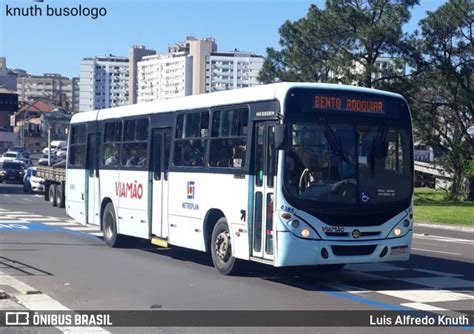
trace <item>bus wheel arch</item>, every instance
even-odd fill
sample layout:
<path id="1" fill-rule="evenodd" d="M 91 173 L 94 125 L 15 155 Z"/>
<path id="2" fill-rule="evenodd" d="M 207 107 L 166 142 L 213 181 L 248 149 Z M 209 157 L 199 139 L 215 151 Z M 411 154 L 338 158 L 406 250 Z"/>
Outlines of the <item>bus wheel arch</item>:
<path id="1" fill-rule="evenodd" d="M 225 218 L 224 214 L 221 210 L 212 208 L 208 211 L 204 219 L 203 228 L 205 252 L 208 253 L 210 252 L 211 248 L 210 249 L 212 235 L 214 227 L 220 218 Z"/>

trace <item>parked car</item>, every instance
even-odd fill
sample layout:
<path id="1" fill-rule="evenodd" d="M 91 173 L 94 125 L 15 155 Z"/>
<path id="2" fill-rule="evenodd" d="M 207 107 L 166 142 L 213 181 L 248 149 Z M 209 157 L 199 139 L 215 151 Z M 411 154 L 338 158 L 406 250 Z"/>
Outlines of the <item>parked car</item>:
<path id="1" fill-rule="evenodd" d="M 16 160 L 19 159 L 23 159 L 24 157 L 20 152 L 6 151 L 0 158 L 0 163 L 2 163 L 6 161 Z"/>
<path id="2" fill-rule="evenodd" d="M 21 161 L 11 160 L 12 161 L 7 161 L 3 162 L 0 172 L 1 175 L 2 173 L 2 183 L 3 181 L 8 182 L 6 181 L 18 182 L 22 183 L 25 172 L 25 168 L 23 163 Z"/>
<path id="3" fill-rule="evenodd" d="M 44 154 L 38 161 L 38 165 L 45 166 L 49 165 L 48 164 L 48 154 Z M 57 162 L 57 159 L 55 155 L 51 155 L 51 165 Z"/>
<path id="4" fill-rule="evenodd" d="M 21 153 L 23 157 L 28 158 L 29 158 L 30 152 L 28 148 L 24 146 L 13 146 L 15 147 L 11 147 L 8 151 L 13 152 L 17 152 Z"/>
<path id="5" fill-rule="evenodd" d="M 55 154 L 58 149 L 58 148 L 67 146 L 67 142 L 65 141 L 52 141 L 50 145 L 51 149 L 51 153 L 52 155 Z M 45 147 L 42 152 L 43 154 L 47 155 L 48 153 L 48 147 Z"/>
<path id="6" fill-rule="evenodd" d="M 24 192 L 28 193 L 31 192 L 44 192 L 44 179 L 40 177 L 37 176 L 37 174 L 36 167 L 31 167 L 26 170 L 23 180 L 24 188 Z"/>

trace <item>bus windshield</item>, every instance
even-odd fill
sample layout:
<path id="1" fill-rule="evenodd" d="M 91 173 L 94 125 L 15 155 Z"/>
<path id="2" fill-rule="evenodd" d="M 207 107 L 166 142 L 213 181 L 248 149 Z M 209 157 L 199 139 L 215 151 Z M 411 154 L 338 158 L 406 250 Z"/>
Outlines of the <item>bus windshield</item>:
<path id="1" fill-rule="evenodd" d="M 372 204 L 403 200 L 411 197 L 410 138 L 408 130 L 394 127 L 379 121 L 371 123 L 366 121 L 358 123 L 354 122 L 330 121 L 325 117 L 319 117 L 315 123 L 290 123 L 290 144 L 286 151 L 284 179 L 286 189 L 289 195 L 298 199 L 310 201 L 349 204 Z"/>

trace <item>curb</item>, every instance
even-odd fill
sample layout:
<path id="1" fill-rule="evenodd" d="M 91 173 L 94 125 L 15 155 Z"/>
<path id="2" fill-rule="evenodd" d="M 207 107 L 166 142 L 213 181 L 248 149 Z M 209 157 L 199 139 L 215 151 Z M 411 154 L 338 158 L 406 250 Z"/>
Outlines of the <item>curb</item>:
<path id="1" fill-rule="evenodd" d="M 415 227 L 417 226 L 430 228 L 456 231 L 460 232 L 459 231 L 470 233 L 474 233 L 474 227 L 465 226 L 459 225 L 447 225 L 437 224 L 426 222 L 415 222 Z"/>

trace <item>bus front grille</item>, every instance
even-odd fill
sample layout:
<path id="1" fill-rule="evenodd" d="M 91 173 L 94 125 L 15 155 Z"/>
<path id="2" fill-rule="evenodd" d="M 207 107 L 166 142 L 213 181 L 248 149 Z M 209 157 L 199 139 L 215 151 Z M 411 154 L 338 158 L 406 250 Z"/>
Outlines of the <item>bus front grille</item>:
<path id="1" fill-rule="evenodd" d="M 365 255 L 369 255 L 373 253 L 376 247 L 376 245 L 364 245 L 360 246 L 331 246 L 333 254 L 337 256 L 350 256 Z"/>

